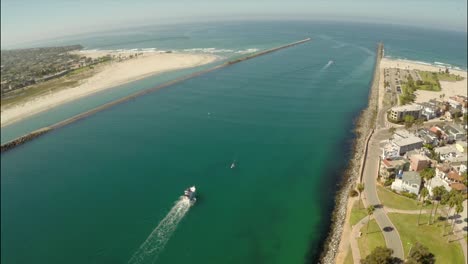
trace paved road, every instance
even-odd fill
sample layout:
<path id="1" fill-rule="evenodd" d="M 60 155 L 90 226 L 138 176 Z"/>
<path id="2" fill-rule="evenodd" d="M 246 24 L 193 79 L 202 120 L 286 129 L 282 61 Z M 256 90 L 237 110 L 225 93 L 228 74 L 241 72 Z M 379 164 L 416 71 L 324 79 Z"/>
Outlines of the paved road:
<path id="1" fill-rule="evenodd" d="M 394 252 L 394 256 L 404 260 L 404 255 L 403 246 L 399 234 L 397 230 L 388 217 L 382 206 L 377 194 L 376 187 L 376 182 L 378 173 L 379 157 L 380 152 L 378 142 L 389 137 L 388 131 L 383 130 L 375 133 L 369 143 L 369 146 L 366 164 L 364 169 L 363 180 L 365 187 L 364 193 L 365 199 L 363 199 L 365 206 L 372 205 L 376 206 L 376 210 L 374 212 L 374 217 L 382 230 L 388 248 L 391 248 Z"/>

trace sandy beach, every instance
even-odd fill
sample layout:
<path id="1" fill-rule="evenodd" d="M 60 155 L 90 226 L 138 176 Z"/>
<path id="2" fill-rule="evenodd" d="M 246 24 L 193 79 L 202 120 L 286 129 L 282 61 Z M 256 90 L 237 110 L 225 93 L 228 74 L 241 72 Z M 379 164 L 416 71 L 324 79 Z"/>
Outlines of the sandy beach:
<path id="1" fill-rule="evenodd" d="M 416 98 L 415 102 L 417 103 L 430 101 L 428 100 L 433 99 L 439 99 L 440 95 L 444 94 L 446 98 L 456 95 L 467 95 L 467 72 L 460 70 L 450 69 L 450 73 L 454 74 L 459 75 L 464 78 L 464 80 L 458 81 L 440 81 L 442 91 L 437 92 L 433 91 L 427 91 L 419 90 L 415 92 Z M 388 68 L 413 69 L 425 71 L 430 71 L 437 72 L 442 69 L 445 70 L 445 67 L 426 64 L 420 63 L 414 61 L 402 60 L 398 60 L 386 58 L 383 58 L 381 62 L 381 69 Z M 382 86 L 383 88 L 383 81 Z"/>
<path id="2" fill-rule="evenodd" d="M 1 114 L 1 127 L 8 125 L 35 114 L 48 110 L 52 108 L 92 94 L 107 89 L 146 77 L 157 74 L 173 70 L 188 68 L 210 63 L 216 60 L 216 56 L 208 54 L 163 53 L 149 52 L 139 55 L 138 57 L 121 61 L 113 61 L 108 65 L 104 66 L 100 71 L 91 77 L 83 80 L 76 86 L 61 90 L 51 94 L 37 96 L 26 102 L 13 105 L 2 105 Z M 103 51 L 82 51 L 78 52 L 84 56 L 95 58 L 106 55 L 116 55 L 114 53 Z M 133 54 L 133 52 L 127 54 L 120 52 L 119 54 L 124 56 Z"/>

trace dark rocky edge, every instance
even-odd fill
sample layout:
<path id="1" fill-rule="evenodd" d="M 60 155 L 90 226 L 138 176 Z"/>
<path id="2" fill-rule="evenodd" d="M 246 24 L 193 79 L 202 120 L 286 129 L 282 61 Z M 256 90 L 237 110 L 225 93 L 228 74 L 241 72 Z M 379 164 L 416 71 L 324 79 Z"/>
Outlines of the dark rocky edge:
<path id="1" fill-rule="evenodd" d="M 325 264 L 330 264 L 335 263 L 335 258 L 338 252 L 346 216 L 349 193 L 353 189 L 358 178 L 362 177 L 362 173 L 361 168 L 364 161 L 367 150 L 367 145 L 371 135 L 374 131 L 378 109 L 378 102 L 380 62 L 383 56 L 383 43 L 378 43 L 377 52 L 373 78 L 371 84 L 369 98 L 368 107 L 362 111 L 356 122 L 355 135 L 355 139 L 352 146 L 353 152 L 352 156 L 344 175 L 341 187 L 335 198 L 335 208 L 332 215 L 332 225 L 328 236 L 325 242 L 321 257 L 320 263 Z"/>

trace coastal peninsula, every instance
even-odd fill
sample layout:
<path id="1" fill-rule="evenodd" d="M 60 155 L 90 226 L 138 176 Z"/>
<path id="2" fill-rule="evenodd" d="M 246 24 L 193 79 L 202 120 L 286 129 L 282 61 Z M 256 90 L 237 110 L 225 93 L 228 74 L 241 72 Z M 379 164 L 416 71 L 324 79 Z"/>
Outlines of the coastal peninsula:
<path id="1" fill-rule="evenodd" d="M 419 241 L 421 250 L 432 252 L 437 260 L 450 260 L 454 263 L 459 263 L 467 257 L 466 236 L 466 222 L 454 223 L 451 232 L 446 232 L 446 217 L 467 219 L 467 200 L 457 198 L 467 191 L 466 180 L 466 142 L 466 128 L 467 104 L 467 72 L 441 63 L 431 64 L 421 62 L 387 58 L 381 58 L 380 63 L 378 93 L 378 98 L 371 98 L 369 103 L 378 104 L 377 118 L 371 126 L 375 132 L 367 137 L 365 147 L 360 148 L 358 152 L 365 149 L 362 162 L 359 166 L 359 177 L 354 178 L 348 199 L 345 219 L 339 249 L 337 253 L 336 263 L 358 263 L 369 255 L 378 246 L 390 248 L 395 258 L 408 259 L 412 247 Z M 411 190 L 399 185 L 400 181 L 408 180 L 410 176 L 419 181 L 418 188 Z M 433 215 L 428 204 L 438 203 L 442 203 L 440 210 L 445 217 Z M 389 150 L 399 146 L 405 141 L 417 142 L 407 149 L 394 153 Z M 403 120 L 393 120 L 391 113 L 406 110 Z M 451 210 L 447 204 L 450 200 L 460 208 L 457 212 Z M 414 228 L 420 225 L 419 221 L 428 223 L 429 227 Z M 434 181 L 424 177 L 434 171 Z M 401 175 L 396 177 L 397 167 Z M 440 194 L 432 193 L 440 188 Z M 437 227 L 430 226 L 437 222 Z M 445 226 L 442 233 L 440 226 Z M 369 225 L 372 232 L 368 233 Z"/>
<path id="2" fill-rule="evenodd" d="M 154 52 L 137 53 L 134 51 L 101 51 L 85 50 L 83 51 L 73 51 L 73 53 L 93 59 L 105 57 L 111 57 L 113 59 L 105 63 L 100 64 L 96 66 L 82 79 L 55 90 L 47 89 L 47 85 L 51 82 L 57 82 L 57 80 L 51 80 L 40 85 L 44 88 L 41 92 L 32 96 L 21 98 L 16 100 L 6 99 L 2 96 L 1 115 L 1 127 L 5 126 L 21 120 L 25 118 L 77 99 L 120 85 L 153 75 L 169 71 L 199 66 L 213 62 L 218 58 L 211 54 L 166 53 Z M 65 75 L 58 81 L 65 81 L 72 77 Z M 33 89 L 36 87 L 26 87 L 22 89 Z"/>

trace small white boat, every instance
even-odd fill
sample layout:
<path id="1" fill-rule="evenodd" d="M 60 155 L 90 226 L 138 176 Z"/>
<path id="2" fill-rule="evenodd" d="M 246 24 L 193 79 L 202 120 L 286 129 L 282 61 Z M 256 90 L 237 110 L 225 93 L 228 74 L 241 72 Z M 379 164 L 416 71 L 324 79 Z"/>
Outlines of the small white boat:
<path id="1" fill-rule="evenodd" d="M 230 167 L 231 169 L 235 168 L 235 160 L 231 165 Z"/>
<path id="2" fill-rule="evenodd" d="M 196 199 L 195 194 L 196 190 L 195 186 L 193 186 L 188 188 L 184 191 L 184 195 L 181 197 L 184 199 L 188 199 L 192 204 L 195 203 Z"/>

